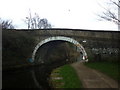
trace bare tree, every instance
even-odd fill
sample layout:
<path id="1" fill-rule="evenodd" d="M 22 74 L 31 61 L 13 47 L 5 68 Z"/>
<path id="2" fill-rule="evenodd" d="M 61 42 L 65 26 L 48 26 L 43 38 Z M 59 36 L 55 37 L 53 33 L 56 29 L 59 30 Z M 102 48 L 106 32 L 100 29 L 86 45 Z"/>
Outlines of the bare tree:
<path id="1" fill-rule="evenodd" d="M 14 25 L 13 27 L 12 22 L 11 20 L 2 20 L 0 17 L 0 24 L 2 27 L 2 29 L 14 29 Z"/>
<path id="2" fill-rule="evenodd" d="M 110 2 L 106 4 L 110 5 L 108 6 L 114 6 L 110 8 L 106 8 L 102 7 L 106 10 L 100 15 L 98 15 L 99 17 L 105 20 L 114 22 L 116 24 L 120 25 L 120 17 L 119 19 L 120 11 L 120 0 L 118 0 L 118 2 L 115 0 L 110 0 Z M 118 9 L 118 13 L 117 11 Z M 114 10 L 113 11 L 113 9 L 114 9 Z"/>
<path id="3" fill-rule="evenodd" d="M 42 29 L 51 28 L 52 26 L 51 25 L 46 18 L 42 18 L 42 20 L 39 15 L 35 13 L 33 17 L 32 18 L 31 12 L 30 12 L 28 17 L 26 17 L 25 22 L 27 23 L 28 29 Z"/>

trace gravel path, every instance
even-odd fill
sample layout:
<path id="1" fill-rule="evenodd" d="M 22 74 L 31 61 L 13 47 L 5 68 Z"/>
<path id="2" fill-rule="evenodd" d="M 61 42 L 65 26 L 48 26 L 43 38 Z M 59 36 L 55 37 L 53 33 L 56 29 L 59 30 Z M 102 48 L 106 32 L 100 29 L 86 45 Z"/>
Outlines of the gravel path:
<path id="1" fill-rule="evenodd" d="M 114 80 L 100 72 L 97 71 L 87 67 L 81 62 L 76 62 L 78 63 L 73 63 L 72 65 L 75 69 L 82 83 L 84 88 L 118 88 L 118 83 Z"/>

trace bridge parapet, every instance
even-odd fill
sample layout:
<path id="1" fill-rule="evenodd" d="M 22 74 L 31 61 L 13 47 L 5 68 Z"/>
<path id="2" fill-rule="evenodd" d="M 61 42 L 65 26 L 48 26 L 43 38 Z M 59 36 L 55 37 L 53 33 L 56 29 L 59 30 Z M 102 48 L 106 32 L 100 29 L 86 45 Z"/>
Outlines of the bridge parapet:
<path id="1" fill-rule="evenodd" d="M 120 32 L 116 32 L 104 31 L 89 31 L 75 30 L 61 30 L 57 29 L 59 30 L 35 30 L 37 31 L 34 30 L 35 33 L 36 31 L 37 35 L 42 35 L 40 36 L 45 35 L 49 36 L 47 35 L 51 36 L 50 35 L 54 36 L 59 35 L 68 36 L 81 37 L 85 37 L 98 38 L 102 38 L 106 39 L 104 38 L 109 39 L 116 39 L 120 38 L 120 34 L 119 36 Z M 32 30 L 31 32 L 33 32 Z"/>

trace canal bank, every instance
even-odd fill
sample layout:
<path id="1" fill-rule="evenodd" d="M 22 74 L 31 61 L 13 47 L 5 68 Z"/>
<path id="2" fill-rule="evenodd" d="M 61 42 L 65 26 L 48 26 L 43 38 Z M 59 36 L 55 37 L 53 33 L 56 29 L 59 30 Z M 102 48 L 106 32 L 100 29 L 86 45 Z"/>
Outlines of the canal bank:
<path id="1" fill-rule="evenodd" d="M 81 83 L 79 78 L 75 70 L 71 65 L 72 64 L 67 64 L 63 66 L 57 68 L 52 71 L 50 77 L 50 81 L 51 85 L 55 88 L 82 88 L 82 83 Z"/>

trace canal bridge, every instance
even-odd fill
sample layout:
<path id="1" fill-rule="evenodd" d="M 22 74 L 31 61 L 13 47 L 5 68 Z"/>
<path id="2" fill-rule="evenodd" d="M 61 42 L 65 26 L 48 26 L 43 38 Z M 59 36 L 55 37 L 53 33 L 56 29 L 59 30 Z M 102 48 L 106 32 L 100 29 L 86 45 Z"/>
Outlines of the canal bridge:
<path id="1" fill-rule="evenodd" d="M 26 29 L 18 30 L 13 29 L 15 30 L 3 30 L 3 59 L 4 59 L 8 56 L 6 56 L 6 51 L 10 50 L 5 48 L 9 47 L 8 46 L 8 44 L 11 48 L 13 44 L 13 50 L 10 51 L 11 53 L 16 50 L 20 51 L 19 52 L 19 55 L 24 58 L 23 64 L 25 62 L 29 63 L 28 61 L 32 62 L 33 63 L 37 61 L 35 57 L 36 57 L 36 54 L 41 46 L 52 41 L 65 41 L 73 44 L 77 47 L 77 51 L 83 54 L 82 60 L 86 62 L 89 60 L 93 60 L 94 58 L 98 59 L 101 58 L 103 59 L 107 57 L 105 56 L 111 56 L 112 59 L 112 55 L 115 56 L 115 55 L 117 56 L 120 50 L 119 51 L 120 45 L 119 47 L 120 36 L 120 32 L 116 31 L 106 31 L 96 30 L 98 31 L 92 30 L 72 29 L 48 29 L 31 30 Z M 6 60 L 4 60 L 3 61 L 3 65 L 6 64 L 6 62 L 10 62 Z M 11 65 L 16 63 L 11 61 Z M 22 55 L 23 53 L 24 53 L 24 55 Z M 12 56 L 13 57 L 17 55 Z M 10 43 L 13 42 L 12 44 Z M 28 52 L 26 52 L 27 50 Z M 8 39 L 10 40 L 7 40 Z M 100 58 L 97 58 L 98 57 Z M 4 62 L 5 61 L 5 63 Z"/>

